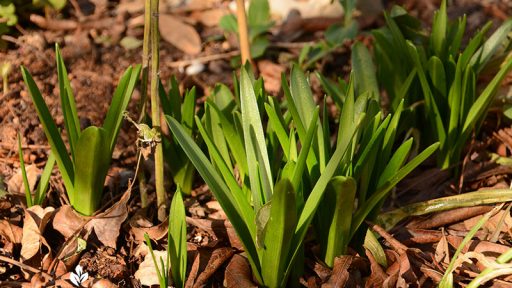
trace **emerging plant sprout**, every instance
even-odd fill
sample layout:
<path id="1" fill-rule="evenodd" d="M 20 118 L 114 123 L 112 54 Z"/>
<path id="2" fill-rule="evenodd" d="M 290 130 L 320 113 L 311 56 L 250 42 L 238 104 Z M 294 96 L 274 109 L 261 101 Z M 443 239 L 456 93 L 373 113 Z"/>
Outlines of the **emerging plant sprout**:
<path id="1" fill-rule="evenodd" d="M 31 75 L 25 67 L 21 67 L 22 75 L 36 109 L 57 164 L 63 180 L 70 203 L 76 211 L 84 215 L 92 215 L 99 207 L 103 193 L 103 187 L 123 117 L 123 113 L 127 106 L 140 73 L 140 65 L 128 68 L 122 77 L 114 93 L 111 104 L 102 127 L 91 126 L 81 131 L 75 101 L 64 63 L 58 47 L 56 45 L 56 57 L 61 106 L 63 112 L 65 128 L 68 136 L 70 151 L 67 150 L 59 131 L 39 90 Z"/>

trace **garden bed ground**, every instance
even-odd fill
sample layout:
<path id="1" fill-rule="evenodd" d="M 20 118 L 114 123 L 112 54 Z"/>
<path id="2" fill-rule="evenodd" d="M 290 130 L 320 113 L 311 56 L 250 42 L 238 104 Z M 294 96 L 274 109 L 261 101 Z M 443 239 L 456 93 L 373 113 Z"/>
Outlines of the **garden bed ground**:
<path id="1" fill-rule="evenodd" d="M 80 123 L 84 126 L 101 124 L 120 76 L 127 67 L 140 62 L 141 48 L 127 49 L 119 44 L 120 39 L 131 36 L 142 39 L 143 1 L 75 0 L 81 8 L 79 13 L 70 3 L 59 17 L 33 18 L 38 24 L 22 22 L 23 34 L 5 38 L 9 42 L 9 50 L 0 53 L 0 62 L 10 62 L 14 68 L 9 77 L 10 92 L 0 94 L 0 188 L 10 191 L 0 199 L 0 287 L 44 287 L 51 284 L 73 287 L 66 279 L 78 263 L 87 271 L 95 287 L 140 287 L 140 278 L 150 281 L 155 279 L 155 272 L 141 264 L 147 251 L 141 236 L 145 231 L 160 245 L 165 244 L 167 224 L 156 221 L 154 190 L 150 181 L 150 208 L 141 210 L 137 184 L 126 194 L 129 181 L 133 176 L 137 160 L 136 130 L 129 122 L 123 124 L 108 179 L 104 204 L 115 203 L 126 214 L 118 225 L 121 234 L 112 231 L 90 238 L 84 251 L 76 254 L 76 234 L 66 238 L 60 232 L 64 226 L 74 227 L 82 225 L 66 215 L 63 210 L 26 213 L 17 147 L 17 133 L 21 134 L 25 159 L 31 179 L 35 181 L 46 160 L 49 147 L 34 107 L 24 85 L 19 66 L 24 65 L 33 75 L 58 125 L 64 126 L 59 102 L 54 50 L 54 43 L 60 44 L 76 99 Z M 385 270 L 363 251 L 351 251 L 351 255 L 339 258 L 332 271 L 322 265 L 315 255 L 318 247 L 307 245 L 306 268 L 301 283 L 307 287 L 382 287 L 431 287 L 440 280 L 454 250 L 482 215 L 491 210 L 493 206 L 475 206 L 406 219 L 388 233 L 376 226 L 390 262 Z M 217 82 L 232 85 L 231 58 L 237 55 L 236 39 L 226 39 L 214 20 L 227 11 L 227 0 L 192 1 L 187 5 L 171 8 L 173 1 L 162 1 L 161 14 L 171 15 L 197 31 L 202 43 L 199 47 L 183 47 L 178 49 L 167 41 L 161 41 L 160 76 L 165 81 L 175 74 L 182 89 L 198 87 L 198 104 L 203 103 Z M 427 162 L 401 183 L 385 206 L 387 210 L 411 203 L 488 188 L 509 188 L 511 184 L 512 166 L 494 164 L 490 159 L 491 152 L 510 157 L 512 149 L 512 128 L 498 107 L 491 110 L 482 130 L 467 147 L 461 178 L 454 179 Z M 192 195 L 185 200 L 187 210 L 189 265 L 187 287 L 249 287 L 251 279 L 247 261 L 240 255 L 242 248 L 230 224 L 206 186 L 197 178 Z M 255 61 L 259 72 L 264 77 L 267 90 L 280 98 L 280 73 L 290 71 L 289 59 L 297 57 L 304 43 L 319 40 L 333 19 L 320 17 L 313 20 L 290 21 L 272 27 L 271 45 L 265 56 Z M 507 205 L 488 221 L 468 247 L 487 256 L 497 256 L 511 247 L 512 218 Z M 511 1 L 482 1 L 460 0 L 450 4 L 449 15 L 468 14 L 470 32 L 490 19 L 499 23 L 512 13 Z M 350 69 L 349 56 L 350 42 L 319 61 L 315 67 L 333 79 L 337 75 L 346 78 Z M 396 1 L 429 25 L 438 1 L 404 0 Z M 51 183 L 51 191 L 44 206 L 58 208 L 66 204 L 64 189 L 55 167 Z M 482 267 L 475 264 L 464 264 L 454 273 L 455 283 L 465 283 L 476 276 Z M 383 16 L 366 17 L 362 15 L 359 20 L 366 32 L 383 24 Z M 199 58 L 206 67 L 197 75 L 188 75 L 182 70 Z M 35 242 L 39 243 L 28 262 L 21 259 L 22 250 Z M 128 109 L 131 115 L 138 115 L 137 108 L 140 92 L 136 89 Z M 512 277 L 506 275 L 493 282 L 494 287 L 511 287 Z M 323 96 L 317 79 L 312 76 L 311 85 L 318 100 Z M 512 76 L 503 85 L 502 94 L 510 93 Z M 372 40 L 363 33 L 359 38 L 371 47 Z M 25 234 L 28 225 L 43 234 Z M 149 160 L 143 168 L 151 178 L 151 164 Z M 200 49 L 199 54 L 191 55 L 193 49 Z M 174 191 L 174 187 L 169 183 L 167 191 Z"/>

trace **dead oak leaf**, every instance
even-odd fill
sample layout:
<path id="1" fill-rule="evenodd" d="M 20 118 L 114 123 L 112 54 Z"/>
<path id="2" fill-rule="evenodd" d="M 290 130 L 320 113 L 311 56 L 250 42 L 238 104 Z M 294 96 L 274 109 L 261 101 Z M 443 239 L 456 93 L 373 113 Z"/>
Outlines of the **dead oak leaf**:
<path id="1" fill-rule="evenodd" d="M 12 223 L 7 220 L 0 220 L 0 236 L 4 237 L 5 239 L 13 244 L 17 244 L 21 243 L 22 239 L 23 232 L 22 228 Z"/>
<path id="2" fill-rule="evenodd" d="M 226 287 L 230 287 L 251 288 L 258 287 L 252 280 L 252 275 L 250 265 L 246 258 L 238 254 L 234 254 L 230 260 L 227 266 L 224 274 L 225 278 Z"/>
<path id="3" fill-rule="evenodd" d="M 34 256 L 39 253 L 41 245 L 45 245 L 51 252 L 51 247 L 46 241 L 42 234 L 54 213 L 55 209 L 52 207 L 48 207 L 43 209 L 41 206 L 37 205 L 24 210 L 25 211 L 22 241 L 22 246 L 20 254 L 23 261 L 30 259 Z"/>
<path id="4" fill-rule="evenodd" d="M 115 248 L 118 236 L 119 236 L 122 223 L 126 220 L 128 215 L 127 204 L 130 197 L 131 191 L 127 190 L 123 195 L 120 200 L 104 212 L 100 213 L 96 216 L 88 217 L 80 215 L 69 205 L 62 206 L 56 213 L 53 223 L 53 227 L 65 237 L 68 238 L 75 234 L 78 230 L 82 228 L 86 231 L 84 238 L 86 241 L 93 231 L 94 231 L 99 241 L 103 244 L 110 247 Z"/>
<path id="5" fill-rule="evenodd" d="M 145 257 L 143 262 L 139 265 L 139 269 L 134 274 L 135 278 L 139 280 L 142 285 L 148 286 L 157 285 L 159 284 L 159 280 L 151 253 L 148 253 Z M 166 263 L 167 255 L 167 251 L 154 250 L 153 252 L 156 260 L 159 263 Z M 161 258 L 163 262 L 159 262 Z M 161 270 L 161 267 L 157 268 Z"/>
<path id="6" fill-rule="evenodd" d="M 323 288 L 340 287 L 345 287 L 349 280 L 350 276 L 349 269 L 351 265 L 353 260 L 353 256 L 349 255 L 340 256 L 335 258 L 333 268 L 332 275 L 326 283 L 322 285 Z"/>
<path id="7" fill-rule="evenodd" d="M 167 235 L 168 223 L 168 216 L 164 221 L 157 225 L 153 227 L 153 223 L 146 218 L 140 213 L 136 213 L 134 216 L 129 219 L 130 233 L 134 236 L 136 243 L 144 243 L 145 240 L 144 235 L 146 233 L 149 235 L 150 239 L 157 240 L 161 239 Z"/>
<path id="8" fill-rule="evenodd" d="M 19 170 L 7 181 L 8 192 L 13 194 L 20 195 L 25 195 L 25 188 L 23 182 L 23 178 L 21 169 L 17 169 Z M 36 165 L 30 164 L 32 165 L 26 165 L 26 172 L 30 189 L 32 191 L 33 191 L 37 181 L 38 177 L 41 173 L 41 171 Z"/>
<path id="9" fill-rule="evenodd" d="M 190 25 L 183 22 L 178 18 L 172 15 L 166 14 L 161 14 L 159 17 L 159 28 L 161 36 L 163 39 L 174 46 L 187 54 L 192 55 L 198 54 L 201 50 L 201 40 L 199 35 L 193 26 Z"/>

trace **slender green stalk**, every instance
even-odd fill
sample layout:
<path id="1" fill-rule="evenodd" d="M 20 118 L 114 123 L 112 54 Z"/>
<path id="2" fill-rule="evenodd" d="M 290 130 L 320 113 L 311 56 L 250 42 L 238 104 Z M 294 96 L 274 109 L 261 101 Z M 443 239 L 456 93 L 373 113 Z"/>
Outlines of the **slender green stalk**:
<path id="1" fill-rule="evenodd" d="M 159 0 L 151 0 L 150 11 L 151 25 L 150 23 L 151 51 L 151 89 L 150 93 L 151 97 L 151 109 L 152 127 L 159 133 L 161 132 L 160 117 L 160 100 L 158 96 L 159 90 L 159 41 L 158 16 Z M 166 196 L 164 186 L 164 181 L 163 148 L 161 143 L 157 143 L 155 149 L 155 185 L 157 197 L 157 205 L 159 209 L 158 219 L 162 220 L 166 217 L 164 208 L 166 204 Z"/>
<path id="2" fill-rule="evenodd" d="M 23 153 L 21 143 L 21 136 L 18 132 L 18 148 L 20 164 L 20 168 L 22 173 L 22 177 L 25 190 L 25 192 L 27 207 L 29 207 L 33 206 L 32 196 L 31 193 L 25 166 Z"/>
<path id="3" fill-rule="evenodd" d="M 247 20 L 245 10 L 244 0 L 236 0 L 237 8 L 237 19 L 239 34 L 239 38 L 242 64 L 245 64 L 248 60 L 252 65 L 252 60 L 250 52 L 250 45 L 249 41 L 248 32 Z"/>

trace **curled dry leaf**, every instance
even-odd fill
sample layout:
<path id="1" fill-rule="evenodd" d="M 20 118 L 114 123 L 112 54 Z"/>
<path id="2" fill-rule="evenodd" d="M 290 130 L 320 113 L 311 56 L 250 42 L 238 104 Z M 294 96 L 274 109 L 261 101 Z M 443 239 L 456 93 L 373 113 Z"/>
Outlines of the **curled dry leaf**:
<path id="1" fill-rule="evenodd" d="M 51 247 L 46 241 L 42 234 L 54 213 L 55 209 L 52 207 L 48 207 L 44 209 L 41 206 L 37 205 L 24 210 L 25 211 L 22 241 L 22 247 L 20 252 L 22 261 L 25 261 L 30 259 L 34 256 L 39 253 L 41 245 L 45 245 L 51 253 Z"/>
<path id="2" fill-rule="evenodd" d="M 286 71 L 285 67 L 268 60 L 262 60 L 257 62 L 258 69 L 260 72 L 261 77 L 265 79 L 264 83 L 265 91 L 267 91 L 273 95 L 278 95 L 281 90 L 281 74 Z"/>
<path id="3" fill-rule="evenodd" d="M 229 259 L 233 256 L 234 250 L 230 247 L 223 247 L 214 250 L 212 253 L 210 249 L 203 249 L 199 250 L 199 256 L 202 263 L 205 256 L 208 260 L 203 262 L 207 262 L 205 267 L 203 271 L 199 275 L 196 280 L 193 287 L 204 287 L 207 282 L 218 269 Z"/>
<path id="4" fill-rule="evenodd" d="M 130 232 L 134 237 L 136 242 L 140 244 L 140 243 L 144 243 L 145 239 L 144 238 L 144 234 L 147 233 L 151 239 L 155 240 L 159 240 L 166 236 L 167 236 L 168 218 L 159 224 L 155 226 L 153 226 L 152 222 L 147 219 L 140 213 L 136 213 L 133 217 L 130 218 L 129 222 L 130 228 Z"/>
<path id="5" fill-rule="evenodd" d="M 349 255 L 341 256 L 335 258 L 334 263 L 332 274 L 328 281 L 322 287 L 328 288 L 335 287 L 346 287 L 348 283 L 350 276 L 349 269 L 352 263 L 353 256 Z"/>
<path id="6" fill-rule="evenodd" d="M 252 288 L 258 287 L 252 280 L 252 275 L 250 266 L 248 260 L 244 257 L 236 253 L 231 259 L 228 264 L 225 271 L 225 283 L 226 287 Z"/>
<path id="7" fill-rule="evenodd" d="M 223 220 L 196 219 L 196 218 L 187 217 L 186 219 L 187 223 L 205 231 L 209 234 L 213 236 L 217 239 L 223 241 L 229 241 L 231 247 L 239 250 L 243 250 L 243 247 L 231 223 L 227 220 L 223 221 Z"/>
<path id="8" fill-rule="evenodd" d="M 449 263 L 451 259 L 450 258 L 448 242 L 446 238 L 446 235 L 443 233 L 441 238 L 438 243 L 435 250 L 434 258 L 437 263 Z"/>
<path id="9" fill-rule="evenodd" d="M 116 249 L 116 243 L 120 232 L 120 228 L 122 224 L 126 219 L 128 215 L 127 207 L 127 203 L 130 197 L 131 191 L 127 190 L 123 195 L 120 200 L 104 212 L 92 217 L 87 217 L 80 215 L 69 205 L 62 206 L 56 213 L 53 223 L 54 229 L 60 232 L 63 236 L 67 238 L 71 236 L 76 232 L 83 227 L 86 232 L 84 237 L 86 241 L 93 231 L 94 231 L 99 241 L 103 244 Z"/>
<path id="10" fill-rule="evenodd" d="M 440 227 L 446 225 L 453 223 L 457 223 L 465 220 L 472 217 L 481 215 L 489 211 L 493 208 L 489 206 L 475 206 L 471 207 L 464 207 L 436 213 L 427 218 L 423 217 L 419 217 L 407 224 L 407 228 L 416 229 L 428 229 Z M 468 232 L 471 228 L 467 230 Z"/>
<path id="11" fill-rule="evenodd" d="M 17 244 L 21 243 L 22 239 L 23 232 L 22 228 L 12 223 L 7 220 L 0 220 L 0 236 L 4 237 L 5 239 L 13 244 Z"/>
<path id="12" fill-rule="evenodd" d="M 380 287 L 384 281 L 388 276 L 380 265 L 376 260 L 370 250 L 366 249 L 365 248 L 365 253 L 367 256 L 370 263 L 370 267 L 371 271 L 370 276 L 367 281 L 365 285 L 367 286 L 365 287 Z"/>
<path id="13" fill-rule="evenodd" d="M 159 281 L 154 263 L 151 253 L 148 253 L 145 257 L 143 262 L 139 265 L 139 269 L 135 273 L 135 278 L 139 280 L 142 285 L 150 286 L 159 284 Z M 167 252 L 165 251 L 153 250 L 157 262 L 160 263 L 160 257 L 163 261 L 163 263 L 166 263 L 167 256 Z"/>
<path id="14" fill-rule="evenodd" d="M 197 11 L 195 12 L 190 16 L 198 20 L 202 24 L 207 27 L 213 27 L 218 25 L 220 21 L 221 18 L 229 12 L 225 9 L 219 8 L 214 8 L 216 9 L 212 9 L 203 11 Z"/>
<path id="15" fill-rule="evenodd" d="M 25 190 L 23 182 L 22 173 L 21 169 L 17 169 L 19 170 L 7 181 L 7 187 L 8 192 L 13 194 L 20 195 L 25 195 Z M 38 178 L 42 171 L 35 165 L 31 164 L 32 165 L 26 165 L 26 171 L 29 184 L 30 190 L 33 191 L 36 184 Z"/>
<path id="16" fill-rule="evenodd" d="M 185 23 L 176 17 L 168 14 L 161 14 L 159 18 L 159 28 L 161 36 L 164 40 L 171 44 L 185 53 L 190 55 L 194 55 L 198 54 L 201 50 L 201 40 L 199 35 L 193 26 Z"/>
<path id="17" fill-rule="evenodd" d="M 506 233 L 512 229 L 512 218 L 509 211 L 501 210 L 495 214 L 482 226 L 481 230 L 488 231 L 490 235 L 495 232 L 499 232 Z M 472 217 L 472 218 L 465 220 L 459 227 L 466 231 L 471 230 L 476 224 L 481 217 Z M 453 225 L 451 228 L 455 228 Z"/>

